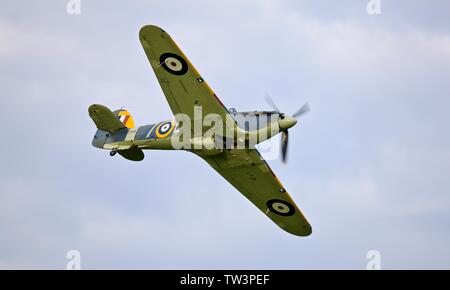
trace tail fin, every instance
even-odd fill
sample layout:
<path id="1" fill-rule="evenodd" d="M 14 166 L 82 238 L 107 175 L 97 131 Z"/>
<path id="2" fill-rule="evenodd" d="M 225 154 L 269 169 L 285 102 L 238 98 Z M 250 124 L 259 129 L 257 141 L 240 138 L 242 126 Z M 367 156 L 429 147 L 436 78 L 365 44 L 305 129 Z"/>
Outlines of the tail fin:
<path id="1" fill-rule="evenodd" d="M 122 109 L 114 111 L 115 116 L 123 123 L 123 125 L 129 129 L 131 129 L 135 127 L 134 121 L 131 115 L 128 111 L 124 109 Z"/>

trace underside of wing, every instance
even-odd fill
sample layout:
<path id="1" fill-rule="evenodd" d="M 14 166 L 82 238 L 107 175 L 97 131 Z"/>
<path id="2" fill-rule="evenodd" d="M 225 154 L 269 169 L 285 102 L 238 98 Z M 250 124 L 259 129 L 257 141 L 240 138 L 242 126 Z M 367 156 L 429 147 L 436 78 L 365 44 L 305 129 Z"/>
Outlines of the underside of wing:
<path id="1" fill-rule="evenodd" d="M 149 25 L 141 28 L 139 35 L 141 43 L 149 61 L 155 73 L 171 109 L 174 114 L 187 114 L 194 121 L 194 106 L 202 107 L 202 115 L 196 115 L 202 118 L 208 114 L 217 114 L 225 120 L 228 111 L 223 105 L 211 89 L 206 82 L 173 40 L 165 31 L 156 26 Z"/>
<path id="2" fill-rule="evenodd" d="M 226 150 L 221 154 L 210 156 L 203 155 L 200 153 L 195 153 L 206 161 L 221 175 L 262 211 L 266 215 L 281 228 L 290 233 L 299 236 L 307 236 L 311 234 L 312 228 L 302 213 L 291 198 L 265 161 L 256 149 L 235 149 L 230 151 Z"/>

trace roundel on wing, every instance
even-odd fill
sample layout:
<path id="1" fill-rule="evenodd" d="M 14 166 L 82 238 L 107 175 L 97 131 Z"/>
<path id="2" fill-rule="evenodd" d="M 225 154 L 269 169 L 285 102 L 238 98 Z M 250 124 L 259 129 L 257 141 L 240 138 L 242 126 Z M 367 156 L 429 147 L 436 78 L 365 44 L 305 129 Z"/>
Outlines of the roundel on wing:
<path id="1" fill-rule="evenodd" d="M 178 76 L 183 75 L 188 71 L 188 65 L 186 61 L 180 56 L 176 54 L 172 53 L 163 53 L 160 57 L 160 63 L 163 68 L 170 73 Z"/>
<path id="2" fill-rule="evenodd" d="M 294 215 L 295 211 L 295 207 L 293 205 L 286 201 L 277 199 L 272 199 L 267 202 L 267 206 L 271 212 L 283 216 L 290 216 Z"/>
<path id="3" fill-rule="evenodd" d="M 165 138 L 171 134 L 174 129 L 175 122 L 171 121 L 167 121 L 159 124 L 156 129 L 156 136 L 159 138 Z"/>

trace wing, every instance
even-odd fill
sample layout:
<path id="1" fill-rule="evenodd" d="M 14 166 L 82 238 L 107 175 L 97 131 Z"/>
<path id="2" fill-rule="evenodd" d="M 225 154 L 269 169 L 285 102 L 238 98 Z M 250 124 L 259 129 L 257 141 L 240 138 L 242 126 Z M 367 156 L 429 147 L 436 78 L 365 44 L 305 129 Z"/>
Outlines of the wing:
<path id="1" fill-rule="evenodd" d="M 202 115 L 197 117 L 204 117 L 205 115 L 214 113 L 220 115 L 224 121 L 228 114 L 228 110 L 223 105 L 199 73 L 169 35 L 163 30 L 156 26 L 149 25 L 141 28 L 139 35 L 141 43 L 163 91 L 171 109 L 174 114 L 187 114 L 193 123 L 194 117 L 194 106 L 202 106 Z M 191 126 L 192 130 L 195 127 Z"/>
<path id="2" fill-rule="evenodd" d="M 307 236 L 311 234 L 312 230 L 310 225 L 263 158 L 256 149 L 243 149 L 241 150 L 235 149 L 230 151 L 226 150 L 222 154 L 211 156 L 204 155 L 200 153 L 196 153 L 207 162 L 221 175 L 262 211 L 266 215 L 281 228 L 290 233 L 299 236 Z"/>

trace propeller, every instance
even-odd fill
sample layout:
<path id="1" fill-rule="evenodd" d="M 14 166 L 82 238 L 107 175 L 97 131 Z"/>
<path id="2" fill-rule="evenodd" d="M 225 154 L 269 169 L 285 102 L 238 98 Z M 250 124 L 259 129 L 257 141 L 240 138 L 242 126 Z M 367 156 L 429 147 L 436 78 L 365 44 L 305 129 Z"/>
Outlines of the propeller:
<path id="1" fill-rule="evenodd" d="M 277 112 L 280 113 L 280 111 L 273 100 L 268 93 L 267 95 L 266 93 L 266 101 L 269 105 L 270 106 Z"/>
<path id="2" fill-rule="evenodd" d="M 282 130 L 281 143 L 282 162 L 285 163 L 287 162 L 287 155 L 288 147 L 289 133 L 288 128 L 293 126 L 296 122 L 296 118 L 300 117 L 310 111 L 310 107 L 308 103 L 306 103 L 296 111 L 292 116 L 289 121 L 292 125 L 291 125 L 285 129 Z M 270 107 L 271 106 L 279 115 L 282 120 L 286 118 L 286 115 L 283 113 L 281 113 L 278 107 L 269 95 L 267 93 L 266 98 L 266 100 Z"/>
<path id="3" fill-rule="evenodd" d="M 287 129 L 282 132 L 281 148 L 282 158 L 282 162 L 285 163 L 287 162 L 287 154 L 289 134 Z"/>
<path id="4" fill-rule="evenodd" d="M 309 112 L 310 110 L 310 108 L 309 103 L 305 103 L 300 109 L 295 112 L 292 116 L 295 118 L 299 117 Z"/>

